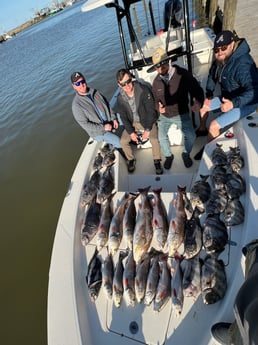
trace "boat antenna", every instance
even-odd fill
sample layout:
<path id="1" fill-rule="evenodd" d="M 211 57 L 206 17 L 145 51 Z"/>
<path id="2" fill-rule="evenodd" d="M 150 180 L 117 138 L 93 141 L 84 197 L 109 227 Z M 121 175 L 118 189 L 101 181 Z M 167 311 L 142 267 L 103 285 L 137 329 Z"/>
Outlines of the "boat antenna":
<path id="1" fill-rule="evenodd" d="M 165 51 L 168 52 L 168 48 L 170 39 L 170 32 L 172 24 L 172 16 L 174 7 L 173 2 L 172 0 L 171 2 L 170 9 L 169 20 L 168 31 L 167 29 L 166 44 Z"/>
<path id="2" fill-rule="evenodd" d="M 144 9 L 147 25 L 148 31 L 148 35 L 150 35 L 150 29 L 148 16 L 147 11 L 146 1 L 144 0 L 143 1 Z"/>
<path id="3" fill-rule="evenodd" d="M 152 27 L 154 35 L 156 35 L 157 31 L 156 30 L 155 22 L 153 12 L 152 6 L 152 2 L 153 1 L 149 0 L 149 8 L 150 16 L 152 24 Z M 158 13 L 159 11 L 159 3 L 158 5 Z M 159 26 L 160 24 L 160 16 L 159 18 Z"/>
<path id="4" fill-rule="evenodd" d="M 132 11 L 134 16 L 136 27 L 136 29 L 138 33 L 139 37 L 142 37 L 141 27 L 140 26 L 139 21 L 136 10 L 135 4 L 132 4 Z"/>
<path id="5" fill-rule="evenodd" d="M 186 48 L 187 62 L 188 66 L 188 70 L 191 74 L 192 72 L 191 53 L 191 49 L 190 32 L 189 13 L 189 10 L 188 1 L 186 0 L 183 1 L 184 15 L 185 34 Z"/>

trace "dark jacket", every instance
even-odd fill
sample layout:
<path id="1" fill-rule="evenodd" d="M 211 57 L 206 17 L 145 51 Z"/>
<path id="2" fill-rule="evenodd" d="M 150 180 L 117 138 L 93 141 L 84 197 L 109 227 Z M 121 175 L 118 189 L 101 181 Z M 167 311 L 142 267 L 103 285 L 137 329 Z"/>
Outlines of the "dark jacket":
<path id="1" fill-rule="evenodd" d="M 155 102 L 155 107 L 158 112 L 159 110 L 159 101 L 166 107 L 166 113 L 163 115 L 169 118 L 182 114 L 189 113 L 189 94 L 191 98 L 191 105 L 194 98 L 202 104 L 204 100 L 204 94 L 203 90 L 197 80 L 193 76 L 193 75 L 184 68 L 174 65 L 175 71 L 172 77 L 167 85 L 158 74 L 153 81 L 152 90 Z"/>
<path id="2" fill-rule="evenodd" d="M 217 81 L 221 87 L 221 96 L 231 100 L 235 108 L 241 107 L 248 104 L 254 104 L 258 103 L 258 72 L 254 61 L 249 53 L 250 52 L 250 48 L 245 39 L 241 39 L 236 49 L 223 66 L 219 65 L 216 60 L 215 60 L 211 66 L 206 86 L 206 93 L 207 97 L 212 97 Z"/>
<path id="3" fill-rule="evenodd" d="M 140 122 L 144 129 L 150 131 L 152 128 L 153 124 L 157 121 L 158 115 L 155 109 L 153 96 L 149 87 L 138 82 L 139 81 L 134 81 L 134 91 L 136 107 L 140 120 Z M 133 126 L 133 114 L 128 102 L 126 101 L 120 93 L 117 98 L 117 102 L 114 110 L 119 113 L 122 121 L 126 130 L 131 135 L 135 130 Z"/>

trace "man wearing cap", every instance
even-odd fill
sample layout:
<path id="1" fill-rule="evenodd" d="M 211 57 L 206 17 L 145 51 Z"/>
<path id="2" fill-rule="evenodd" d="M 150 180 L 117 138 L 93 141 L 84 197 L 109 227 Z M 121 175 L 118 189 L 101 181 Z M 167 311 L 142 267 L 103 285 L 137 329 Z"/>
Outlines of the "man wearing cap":
<path id="1" fill-rule="evenodd" d="M 152 72 L 156 70 L 158 73 L 153 82 L 152 89 L 155 102 L 155 107 L 159 114 L 158 125 L 158 134 L 162 152 L 165 156 L 164 169 L 170 169 L 175 155 L 171 154 L 168 132 L 171 125 L 175 124 L 178 128 L 182 130 L 184 137 L 184 145 L 182 155 L 182 157 L 185 167 L 190 168 L 193 163 L 190 155 L 196 135 L 194 129 L 189 113 L 189 95 L 191 99 L 192 111 L 199 111 L 204 99 L 204 94 L 202 88 L 192 74 L 185 69 L 176 65 L 170 66 L 169 62 L 169 58 L 166 53 L 162 48 L 158 48 L 153 52 L 152 59 L 153 65 L 147 72 Z"/>
<path id="2" fill-rule="evenodd" d="M 202 127 L 205 126 L 206 121 L 209 111 L 219 109 L 222 113 L 210 123 L 208 137 L 208 142 L 219 136 L 221 129 L 232 124 L 242 118 L 255 111 L 258 103 L 258 72 L 254 61 L 250 54 L 250 47 L 244 38 L 240 39 L 229 30 L 224 30 L 216 36 L 214 43 L 214 53 L 215 59 L 210 68 L 206 88 L 206 98 L 200 111 L 201 123 Z M 217 84 L 219 84 L 221 93 L 218 97 L 214 97 L 214 91 Z M 195 159 L 201 159 L 204 148 L 194 156 Z M 203 128 L 198 129 L 203 130 Z"/>
<path id="3" fill-rule="evenodd" d="M 114 146 L 121 154 L 125 158 L 120 142 L 120 138 L 111 131 L 118 128 L 118 122 L 115 114 L 112 110 L 108 102 L 103 95 L 102 95 L 95 89 L 89 87 L 84 76 L 81 72 L 74 72 L 71 76 L 72 87 L 77 91 L 72 103 L 72 111 L 76 121 L 86 131 L 90 137 L 99 142 L 103 141 Z"/>

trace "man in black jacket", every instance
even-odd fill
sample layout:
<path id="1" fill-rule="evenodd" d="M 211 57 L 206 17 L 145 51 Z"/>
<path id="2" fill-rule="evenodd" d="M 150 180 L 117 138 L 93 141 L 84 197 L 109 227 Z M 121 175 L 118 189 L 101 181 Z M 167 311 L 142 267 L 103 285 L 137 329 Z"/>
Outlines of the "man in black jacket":
<path id="1" fill-rule="evenodd" d="M 145 85 L 141 84 L 137 81 L 133 81 L 133 78 L 129 70 L 121 69 L 116 74 L 117 81 L 121 91 L 118 96 L 115 110 L 119 113 L 125 129 L 122 134 L 121 140 L 121 144 L 128 161 L 128 172 L 134 172 L 136 160 L 130 143 L 132 141 L 138 144 L 140 140 L 137 132 L 142 131 L 142 141 L 145 141 L 149 139 L 152 146 L 152 152 L 154 161 L 154 165 L 156 170 L 156 174 L 162 174 L 163 170 L 160 163 L 161 159 L 160 144 L 159 144 L 157 127 L 156 123 L 158 115 L 155 109 L 154 104 L 153 96 L 149 88 Z"/>

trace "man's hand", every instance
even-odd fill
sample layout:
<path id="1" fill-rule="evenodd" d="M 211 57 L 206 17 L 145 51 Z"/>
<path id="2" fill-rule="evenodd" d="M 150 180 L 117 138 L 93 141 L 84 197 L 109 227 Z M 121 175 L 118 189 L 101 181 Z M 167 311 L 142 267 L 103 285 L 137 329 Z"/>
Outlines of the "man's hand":
<path id="1" fill-rule="evenodd" d="M 134 132 L 130 134 L 130 136 L 131 140 L 137 143 L 138 144 L 139 143 L 138 140 L 138 135 Z"/>
<path id="2" fill-rule="evenodd" d="M 149 133 L 151 132 L 144 130 L 143 134 L 142 135 L 142 139 L 145 140 L 149 139 Z"/>
<path id="3" fill-rule="evenodd" d="M 196 100 L 196 98 L 193 98 L 193 104 L 191 108 L 192 111 L 195 112 L 199 112 L 201 108 L 201 103 Z"/>
<path id="4" fill-rule="evenodd" d="M 159 113 L 164 114 L 166 111 L 165 107 L 160 101 L 159 103 Z"/>
<path id="5" fill-rule="evenodd" d="M 112 131 L 112 125 L 108 123 L 104 125 L 105 132 L 106 130 L 107 132 Z"/>
<path id="6" fill-rule="evenodd" d="M 204 117 L 205 114 L 211 110 L 210 107 L 211 100 L 207 98 L 205 98 L 203 105 L 199 112 L 201 118 Z"/>
<path id="7" fill-rule="evenodd" d="M 119 127 L 119 124 L 117 120 L 113 120 L 113 128 L 116 129 Z"/>
<path id="8" fill-rule="evenodd" d="M 233 105 L 232 101 L 223 97 L 222 100 L 221 107 L 221 111 L 223 112 L 227 112 L 231 110 L 232 108 L 233 110 Z"/>

